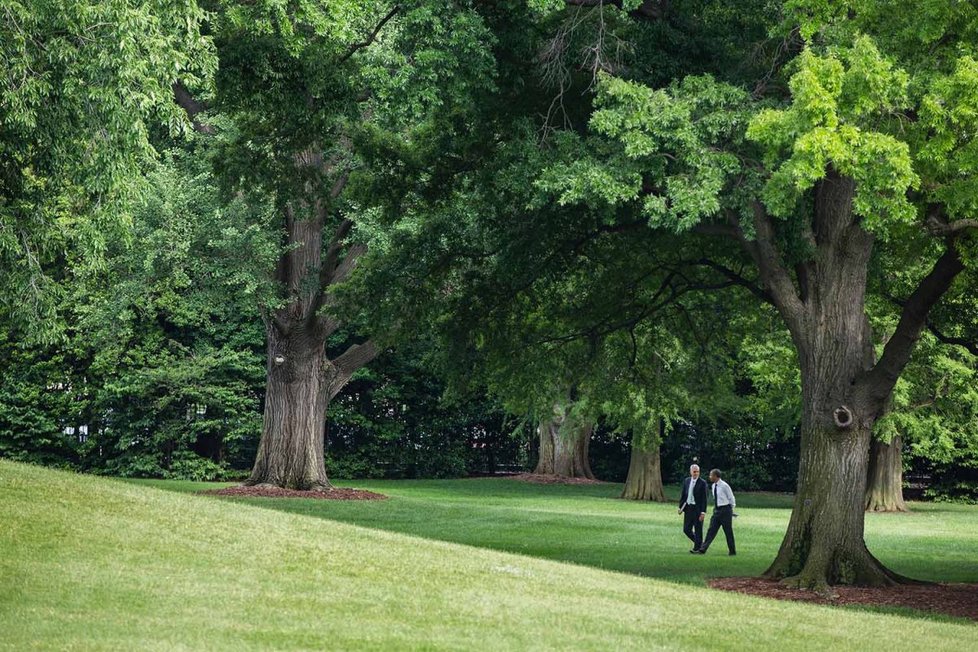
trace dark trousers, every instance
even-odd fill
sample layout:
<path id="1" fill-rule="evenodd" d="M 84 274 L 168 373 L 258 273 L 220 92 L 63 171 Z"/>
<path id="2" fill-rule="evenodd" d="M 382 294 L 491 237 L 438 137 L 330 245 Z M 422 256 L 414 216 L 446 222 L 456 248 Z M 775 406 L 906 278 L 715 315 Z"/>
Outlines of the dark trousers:
<path id="1" fill-rule="evenodd" d="M 723 506 L 714 508 L 705 540 L 701 549 L 706 551 L 711 544 L 721 527 L 724 531 L 729 553 L 736 554 L 735 542 L 732 525 L 733 517 L 733 511 L 730 505 Z"/>
<path id="2" fill-rule="evenodd" d="M 699 548 L 703 541 L 703 523 L 699 518 L 701 511 L 698 505 L 684 507 L 684 533 L 693 543 L 694 550 Z"/>

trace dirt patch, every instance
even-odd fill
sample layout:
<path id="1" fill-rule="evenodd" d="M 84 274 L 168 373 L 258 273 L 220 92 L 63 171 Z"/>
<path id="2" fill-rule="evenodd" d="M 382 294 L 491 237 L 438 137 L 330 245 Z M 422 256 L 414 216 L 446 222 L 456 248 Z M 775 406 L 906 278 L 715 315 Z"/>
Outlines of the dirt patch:
<path id="1" fill-rule="evenodd" d="M 901 607 L 944 614 L 978 621 L 978 584 L 938 584 L 904 585 L 893 587 L 868 588 L 837 586 L 832 588 L 833 595 L 828 596 L 813 591 L 786 587 L 776 580 L 757 578 L 733 577 L 710 580 L 709 585 L 713 588 L 784 600 L 791 600 L 833 605 L 860 605 L 886 607 Z"/>
<path id="2" fill-rule="evenodd" d="M 538 484 L 556 484 L 579 485 L 606 484 L 606 482 L 598 480 L 583 478 L 577 478 L 538 474 L 526 473 L 522 473 L 509 476 L 505 479 L 509 479 Z"/>
<path id="3" fill-rule="evenodd" d="M 197 493 L 222 496 L 241 497 L 297 498 L 329 500 L 383 500 L 388 499 L 386 495 L 364 490 L 345 488 L 335 488 L 325 491 L 294 490 L 265 485 L 259 486 L 246 486 L 241 485 L 220 489 L 208 490 Z"/>

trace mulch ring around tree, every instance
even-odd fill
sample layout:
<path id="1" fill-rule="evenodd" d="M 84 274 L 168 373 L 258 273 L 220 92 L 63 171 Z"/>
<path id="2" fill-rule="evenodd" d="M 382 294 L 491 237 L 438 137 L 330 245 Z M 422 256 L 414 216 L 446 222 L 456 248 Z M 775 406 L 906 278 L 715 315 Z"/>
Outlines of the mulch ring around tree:
<path id="1" fill-rule="evenodd" d="M 528 473 L 521 473 L 516 475 L 506 476 L 509 479 L 538 484 L 558 484 L 579 485 L 608 484 L 602 481 L 593 479 L 569 477 Z"/>
<path id="2" fill-rule="evenodd" d="M 327 491 L 305 490 L 293 490 L 268 485 L 250 486 L 239 485 L 220 489 L 208 490 L 197 492 L 201 494 L 237 497 L 301 498 L 328 500 L 385 500 L 389 497 L 385 495 L 365 490 L 335 487 Z"/>
<path id="3" fill-rule="evenodd" d="M 711 580 L 708 586 L 718 589 L 777 599 L 801 601 L 831 605 L 859 605 L 879 607 L 899 607 L 932 612 L 978 621 L 978 584 L 928 584 L 870 588 L 838 586 L 831 587 L 833 595 L 829 596 L 814 591 L 787 587 L 776 580 L 746 577 L 730 577 Z"/>

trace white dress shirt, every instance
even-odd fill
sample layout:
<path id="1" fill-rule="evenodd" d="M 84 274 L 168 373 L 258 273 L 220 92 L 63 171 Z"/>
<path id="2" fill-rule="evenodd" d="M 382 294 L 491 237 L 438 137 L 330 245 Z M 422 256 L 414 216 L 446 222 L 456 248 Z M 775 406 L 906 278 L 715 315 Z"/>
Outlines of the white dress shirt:
<path id="1" fill-rule="evenodd" d="M 713 492 L 715 500 L 715 506 L 718 507 L 729 505 L 734 509 L 736 506 L 735 497 L 729 484 L 719 478 L 713 486 Z"/>
<path id="2" fill-rule="evenodd" d="M 698 508 L 699 513 L 705 514 L 707 506 L 705 505 L 700 505 L 696 504 L 694 491 L 700 478 L 694 479 L 690 476 L 687 492 L 687 497 L 686 502 L 687 506 L 692 506 Z"/>

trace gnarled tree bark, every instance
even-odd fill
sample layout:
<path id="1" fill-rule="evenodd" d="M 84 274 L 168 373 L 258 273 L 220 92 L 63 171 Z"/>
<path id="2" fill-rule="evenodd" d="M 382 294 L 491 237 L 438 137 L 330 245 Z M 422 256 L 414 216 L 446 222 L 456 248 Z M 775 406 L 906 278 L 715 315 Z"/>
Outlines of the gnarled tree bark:
<path id="1" fill-rule="evenodd" d="M 568 418 L 564 410 L 558 406 L 555 410 L 552 418 L 540 422 L 537 429 L 539 440 L 539 459 L 534 474 L 551 475 L 561 477 L 595 479 L 589 463 L 589 445 L 594 424 L 580 422 Z"/>

